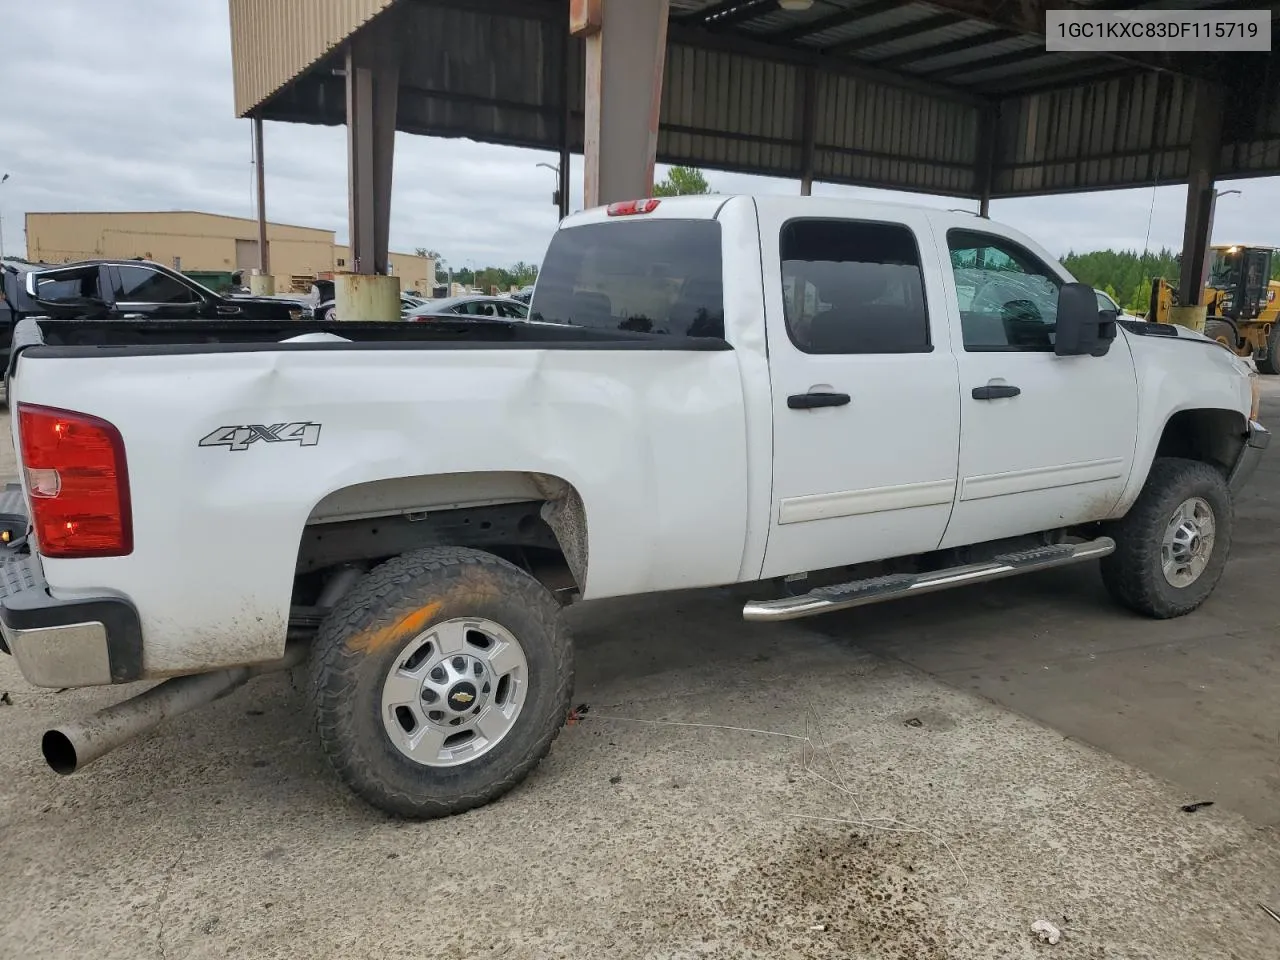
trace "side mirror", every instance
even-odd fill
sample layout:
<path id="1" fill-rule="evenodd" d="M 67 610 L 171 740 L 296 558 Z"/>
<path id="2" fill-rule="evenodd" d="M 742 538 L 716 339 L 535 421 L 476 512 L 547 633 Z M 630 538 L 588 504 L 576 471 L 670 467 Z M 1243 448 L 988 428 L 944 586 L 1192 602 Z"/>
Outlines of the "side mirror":
<path id="1" fill-rule="evenodd" d="M 1116 315 L 1114 311 L 1099 311 L 1097 296 L 1093 288 L 1088 285 L 1079 283 L 1067 283 L 1060 288 L 1055 331 L 1055 353 L 1059 356 L 1101 356 L 1107 353 L 1116 335 Z"/>

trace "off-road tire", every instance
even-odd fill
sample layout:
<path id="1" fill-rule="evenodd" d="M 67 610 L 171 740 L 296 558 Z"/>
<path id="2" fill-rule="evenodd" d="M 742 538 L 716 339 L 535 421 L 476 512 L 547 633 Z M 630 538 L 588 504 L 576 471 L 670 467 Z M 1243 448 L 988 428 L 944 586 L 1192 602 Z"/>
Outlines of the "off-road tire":
<path id="1" fill-rule="evenodd" d="M 1210 339 L 1222 344 L 1234 353 L 1238 340 L 1236 328 L 1231 322 L 1219 319 L 1210 319 L 1205 322 L 1204 335 Z"/>
<path id="2" fill-rule="evenodd" d="M 574 677 L 573 645 L 554 596 L 524 571 L 497 557 L 475 549 L 435 547 L 404 554 L 375 568 L 342 597 L 320 627 L 310 660 L 310 692 L 320 742 L 337 775 L 357 794 L 376 807 L 399 817 L 426 819 L 456 814 L 491 802 L 519 784 L 547 753 L 567 718 Z M 521 713 L 508 734 L 489 751 L 460 766 L 438 767 L 417 763 L 394 746 L 382 722 L 382 687 L 388 671 L 407 645 L 435 623 L 460 617 L 482 617 L 501 625 L 519 640 L 528 663 L 528 690 Z"/>
<path id="3" fill-rule="evenodd" d="M 1260 373 L 1271 375 L 1280 374 L 1280 322 L 1274 322 L 1267 337 L 1267 351 L 1265 357 L 1255 357 L 1256 363 Z"/>
<path id="4" fill-rule="evenodd" d="M 1229 553 L 1233 521 L 1232 499 L 1222 471 L 1204 462 L 1172 457 L 1157 459 L 1136 502 L 1125 517 L 1109 526 L 1106 533 L 1116 541 L 1116 550 L 1100 562 L 1104 584 L 1113 598 L 1132 610 L 1160 620 L 1181 616 L 1196 610 L 1213 591 L 1222 574 Z M 1213 551 L 1204 570 L 1194 582 L 1182 588 L 1170 584 L 1163 573 L 1161 549 L 1164 535 L 1177 508 L 1190 497 L 1202 497 L 1213 511 L 1215 528 Z"/>

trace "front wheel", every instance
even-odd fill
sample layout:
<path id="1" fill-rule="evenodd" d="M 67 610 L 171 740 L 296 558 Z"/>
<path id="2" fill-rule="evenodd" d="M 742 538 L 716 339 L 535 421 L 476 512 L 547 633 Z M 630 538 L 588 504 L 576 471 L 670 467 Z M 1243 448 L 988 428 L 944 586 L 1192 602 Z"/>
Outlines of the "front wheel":
<path id="1" fill-rule="evenodd" d="M 1222 472 L 1207 463 L 1179 458 L 1156 459 L 1143 490 L 1127 515 L 1107 530 L 1117 543 L 1116 551 L 1100 563 L 1104 582 L 1111 595 L 1130 609 L 1160 619 L 1182 616 L 1198 608 L 1210 596 L 1223 572 L 1230 546 L 1233 519 L 1230 493 Z"/>
<path id="2" fill-rule="evenodd" d="M 320 741 L 336 772 L 361 798 L 386 811 L 403 817 L 430 818 L 458 813 L 494 800 L 517 785 L 548 752 L 567 716 L 573 681 L 573 648 L 554 597 L 540 584 L 518 568 L 490 554 L 464 548 L 429 548 L 400 556 L 375 569 L 342 598 L 321 627 L 311 658 L 311 688 Z"/>

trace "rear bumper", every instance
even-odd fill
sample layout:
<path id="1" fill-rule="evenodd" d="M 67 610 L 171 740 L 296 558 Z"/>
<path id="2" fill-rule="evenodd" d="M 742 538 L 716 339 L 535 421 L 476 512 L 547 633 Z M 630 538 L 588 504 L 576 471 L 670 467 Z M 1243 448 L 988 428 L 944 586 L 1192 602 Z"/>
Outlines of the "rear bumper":
<path id="1" fill-rule="evenodd" d="M 1233 493 L 1238 493 L 1246 484 L 1256 469 L 1270 441 L 1271 433 L 1259 424 L 1251 421 L 1247 440 L 1229 474 L 1229 485 Z"/>
<path id="2" fill-rule="evenodd" d="M 142 672 L 142 636 L 138 612 L 128 600 L 110 595 L 62 601 L 51 596 L 38 558 L 23 545 L 0 548 L 0 650 L 12 654 L 25 680 L 36 686 L 61 688 L 119 683 L 140 679 Z M 6 521 L 18 519 L 11 507 L 4 517 Z M 8 501 L 12 489 L 0 493 L 0 500 Z"/>

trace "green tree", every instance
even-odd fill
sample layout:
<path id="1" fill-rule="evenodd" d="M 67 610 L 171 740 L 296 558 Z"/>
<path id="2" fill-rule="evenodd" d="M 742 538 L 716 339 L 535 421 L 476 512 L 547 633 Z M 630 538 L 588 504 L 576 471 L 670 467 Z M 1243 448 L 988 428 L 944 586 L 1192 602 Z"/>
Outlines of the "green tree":
<path id="1" fill-rule="evenodd" d="M 455 270 L 453 274 L 454 282 L 488 292 L 496 287 L 501 294 L 513 289 L 533 285 L 538 275 L 538 266 L 520 261 L 508 267 L 493 266 L 470 268 L 465 267 Z M 439 282 L 444 282 L 447 275 L 444 271 L 438 271 Z M 437 264 L 443 263 L 444 259 L 437 254 Z"/>
<path id="2" fill-rule="evenodd" d="M 533 284 L 537 276 L 537 267 L 522 261 L 517 263 L 510 268 L 511 284 L 513 286 L 525 287 Z"/>
<path id="3" fill-rule="evenodd" d="M 666 179 L 655 185 L 653 196 L 658 197 L 671 197 L 687 195 L 705 195 L 713 192 L 706 178 L 700 170 L 685 166 L 674 166 L 669 169 Z"/>
<path id="4" fill-rule="evenodd" d="M 1145 314 L 1149 308 L 1152 286 L 1152 278 L 1146 278 L 1139 285 L 1124 306 L 1134 313 Z"/>
<path id="5" fill-rule="evenodd" d="M 1167 248 L 1157 252 L 1148 252 L 1103 250 L 1084 253 L 1069 252 L 1062 262 L 1080 281 L 1113 294 L 1118 302 L 1136 312 L 1145 312 L 1148 306 L 1152 279 L 1161 277 L 1175 283 L 1179 273 L 1178 257 Z"/>

